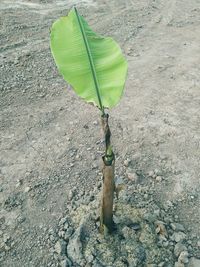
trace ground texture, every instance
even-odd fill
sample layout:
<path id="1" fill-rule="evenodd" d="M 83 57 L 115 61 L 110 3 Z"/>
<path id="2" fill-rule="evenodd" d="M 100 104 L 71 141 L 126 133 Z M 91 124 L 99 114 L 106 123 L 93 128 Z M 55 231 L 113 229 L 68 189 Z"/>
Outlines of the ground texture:
<path id="1" fill-rule="evenodd" d="M 200 267 L 200 262 L 200 178 L 200 75 L 200 0 L 165 0 L 58 1 L 19 1 L 0 0 L 0 90 L 0 168 L 0 266 L 5 267 L 87 266 L 174 267 Z M 124 95 L 119 105 L 110 112 L 110 125 L 112 132 L 112 141 L 116 155 L 116 177 L 122 178 L 125 187 L 115 204 L 115 221 L 117 229 L 115 234 L 105 239 L 98 233 L 101 184 L 100 159 L 104 149 L 98 110 L 80 100 L 58 74 L 49 49 L 49 30 L 54 20 L 66 13 L 75 3 L 94 30 L 106 36 L 111 36 L 120 44 L 129 64 L 129 71 Z"/>

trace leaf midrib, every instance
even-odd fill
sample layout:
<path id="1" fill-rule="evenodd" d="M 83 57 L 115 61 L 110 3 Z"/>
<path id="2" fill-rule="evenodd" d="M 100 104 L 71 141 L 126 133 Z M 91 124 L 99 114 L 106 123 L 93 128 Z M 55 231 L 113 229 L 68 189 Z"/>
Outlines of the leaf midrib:
<path id="1" fill-rule="evenodd" d="M 86 49 L 89 61 L 92 74 L 94 81 L 96 91 L 98 100 L 99 102 L 100 108 L 103 114 L 104 114 L 104 109 L 101 100 L 99 86 L 97 78 L 97 76 L 93 60 L 89 45 L 85 31 L 82 23 L 79 16 L 77 9 L 74 6 L 74 8 L 79 25 L 82 35 L 83 39 Z"/>

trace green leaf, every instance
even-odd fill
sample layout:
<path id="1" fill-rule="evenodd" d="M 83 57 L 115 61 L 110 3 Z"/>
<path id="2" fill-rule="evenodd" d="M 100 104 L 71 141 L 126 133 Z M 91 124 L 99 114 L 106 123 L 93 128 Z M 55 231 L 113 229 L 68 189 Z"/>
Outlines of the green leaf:
<path id="1" fill-rule="evenodd" d="M 54 23 L 51 30 L 51 50 L 57 66 L 60 72 L 68 83 L 71 84 L 77 94 L 88 102 L 91 102 L 97 105 L 102 111 L 106 108 L 110 108 L 116 105 L 120 100 L 123 90 L 127 73 L 127 63 L 117 43 L 111 38 L 103 38 L 92 31 L 83 17 L 78 14 L 77 10 L 74 7 L 66 17 L 62 17 L 55 22 Z"/>

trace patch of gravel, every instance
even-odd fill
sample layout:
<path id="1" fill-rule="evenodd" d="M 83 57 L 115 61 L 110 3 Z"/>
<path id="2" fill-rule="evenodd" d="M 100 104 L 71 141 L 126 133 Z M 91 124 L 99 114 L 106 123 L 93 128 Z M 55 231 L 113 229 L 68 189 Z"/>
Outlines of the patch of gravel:
<path id="1" fill-rule="evenodd" d="M 152 198 L 150 201 L 146 198 L 142 206 L 139 200 L 136 206 L 132 200 L 134 198 L 138 200 L 144 198 L 146 186 L 138 185 L 134 181 L 123 180 L 126 184 L 125 189 L 121 191 L 119 199 L 115 199 L 114 210 L 114 221 L 117 229 L 112 234 L 105 237 L 99 232 L 100 221 L 99 220 L 99 207 L 101 195 L 101 185 L 96 188 L 90 195 L 84 195 L 73 202 L 73 205 L 66 216 L 59 219 L 53 238 L 51 238 L 54 258 L 60 267 L 80 267 L 94 267 L 108 266 L 111 267 L 125 267 L 129 266 L 134 267 L 144 266 L 153 267 L 180 267 L 193 266 L 197 267 L 198 259 L 194 257 L 188 237 L 187 231 L 184 226 L 172 217 L 173 209 L 173 205 L 168 205 L 167 212 L 165 207 L 159 207 Z M 150 193 L 153 188 L 149 188 Z M 70 197 L 75 194 L 70 193 Z"/>

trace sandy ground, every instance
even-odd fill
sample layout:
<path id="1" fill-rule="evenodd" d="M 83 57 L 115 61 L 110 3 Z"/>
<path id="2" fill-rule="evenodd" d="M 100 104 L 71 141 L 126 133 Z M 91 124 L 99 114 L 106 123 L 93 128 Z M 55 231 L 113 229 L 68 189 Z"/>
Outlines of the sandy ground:
<path id="1" fill-rule="evenodd" d="M 7 236 L 7 247 L 0 248 L 2 267 L 35 266 L 47 266 L 49 256 L 45 241 L 45 230 L 55 226 L 58 218 L 66 214 L 70 204 L 67 199 L 71 189 L 84 190 L 86 195 L 97 186 L 97 176 L 99 172 L 99 159 L 103 149 L 98 110 L 80 100 L 58 74 L 49 49 L 49 30 L 54 20 L 67 12 L 72 5 L 76 4 L 94 30 L 104 35 L 113 37 L 120 44 L 129 64 L 129 71 L 124 95 L 118 106 L 109 112 L 113 143 L 117 157 L 116 166 L 118 175 L 127 178 L 123 162 L 128 159 L 133 169 L 143 178 L 153 173 L 161 177 L 155 184 L 156 189 L 153 197 L 160 206 L 172 205 L 174 213 L 187 230 L 192 244 L 196 252 L 196 256 L 200 257 L 198 246 L 200 238 L 200 181 L 200 91 L 200 4 L 199 0 L 165 0 L 89 1 L 14 1 L 0 0 L 0 65 L 1 71 L 0 86 L 1 90 L 0 105 L 1 134 L 0 151 L 0 236 Z M 147 177 L 141 182 L 148 185 Z"/>

